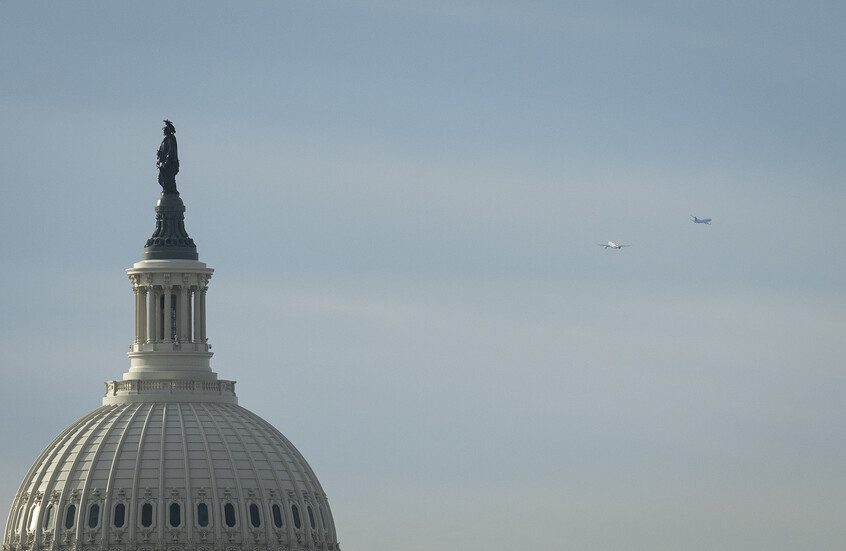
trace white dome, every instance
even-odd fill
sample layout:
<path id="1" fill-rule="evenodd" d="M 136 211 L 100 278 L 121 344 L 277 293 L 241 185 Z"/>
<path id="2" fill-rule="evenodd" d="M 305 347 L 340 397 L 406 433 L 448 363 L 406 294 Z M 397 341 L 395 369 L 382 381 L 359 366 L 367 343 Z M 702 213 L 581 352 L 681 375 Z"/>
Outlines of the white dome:
<path id="1" fill-rule="evenodd" d="M 209 365 L 212 354 L 206 335 L 206 293 L 213 270 L 197 260 L 196 247 L 184 229 L 184 206 L 178 194 L 163 194 L 156 207 L 156 231 L 145 247 L 144 259 L 127 270 L 135 294 L 134 339 L 129 351 L 130 367 L 121 380 L 107 382 L 103 405 L 71 425 L 46 448 L 26 475 L 10 511 L 1 551 L 338 551 L 337 535 L 327 499 L 314 473 L 297 449 L 275 428 L 237 403 L 233 381 L 219 380 Z"/>
<path id="2" fill-rule="evenodd" d="M 333 520 L 325 495 L 313 471 L 293 445 L 267 422 L 237 404 L 196 401 L 126 403 L 102 406 L 72 424 L 42 453 L 26 476 L 13 506 L 4 549 L 127 549 L 209 550 L 216 549 L 336 549 L 337 541 Z"/>

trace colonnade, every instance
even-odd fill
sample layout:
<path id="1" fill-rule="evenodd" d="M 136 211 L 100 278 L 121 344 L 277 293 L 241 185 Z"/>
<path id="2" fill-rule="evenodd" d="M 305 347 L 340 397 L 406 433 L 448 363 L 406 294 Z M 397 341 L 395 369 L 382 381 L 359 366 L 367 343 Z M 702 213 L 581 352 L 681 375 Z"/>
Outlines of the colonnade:
<path id="1" fill-rule="evenodd" d="M 207 285 L 191 285 L 187 283 L 183 285 L 170 285 L 136 284 L 133 288 L 135 295 L 135 344 L 174 343 L 205 343 L 207 339 L 206 332 L 206 299 Z"/>

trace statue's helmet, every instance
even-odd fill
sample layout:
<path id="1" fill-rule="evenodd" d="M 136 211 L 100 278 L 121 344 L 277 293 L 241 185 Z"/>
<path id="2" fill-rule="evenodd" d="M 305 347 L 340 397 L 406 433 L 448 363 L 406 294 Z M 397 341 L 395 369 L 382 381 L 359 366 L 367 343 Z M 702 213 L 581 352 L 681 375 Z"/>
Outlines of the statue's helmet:
<path id="1" fill-rule="evenodd" d="M 175 132 L 175 128 L 172 122 L 166 119 L 163 121 L 165 124 L 165 128 L 170 132 L 176 133 Z"/>

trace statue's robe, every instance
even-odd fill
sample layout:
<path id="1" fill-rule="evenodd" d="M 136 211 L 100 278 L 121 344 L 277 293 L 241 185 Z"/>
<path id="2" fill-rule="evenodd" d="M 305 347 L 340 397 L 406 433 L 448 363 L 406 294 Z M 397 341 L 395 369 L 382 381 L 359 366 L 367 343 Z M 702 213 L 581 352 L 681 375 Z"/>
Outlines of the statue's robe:
<path id="1" fill-rule="evenodd" d="M 163 189 L 163 193 L 178 193 L 176 188 L 175 177 L 179 170 L 179 163 L 177 151 L 177 142 L 174 134 L 166 134 L 159 148 L 157 153 L 159 172 L 158 180 Z"/>

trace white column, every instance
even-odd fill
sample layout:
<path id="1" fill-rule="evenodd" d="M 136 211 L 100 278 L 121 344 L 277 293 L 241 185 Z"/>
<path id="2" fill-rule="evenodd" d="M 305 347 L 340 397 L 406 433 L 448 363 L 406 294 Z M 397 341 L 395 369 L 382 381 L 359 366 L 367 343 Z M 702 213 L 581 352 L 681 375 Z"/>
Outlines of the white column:
<path id="1" fill-rule="evenodd" d="M 200 305 L 201 294 L 199 288 L 193 288 L 194 298 L 194 305 L 193 328 L 193 341 L 198 343 L 201 342 L 201 303 Z"/>
<path id="2" fill-rule="evenodd" d="M 206 330 L 206 294 L 208 287 L 204 286 L 200 292 L 201 317 L 199 321 L 201 327 L 200 336 L 201 343 L 205 343 L 207 339 Z"/>
<path id="3" fill-rule="evenodd" d="M 157 325 L 158 297 L 154 287 L 150 286 L 148 289 L 147 328 L 148 326 L 147 339 L 147 343 L 155 343 L 157 340 Z"/>
<path id="4" fill-rule="evenodd" d="M 172 309 L 171 297 L 172 293 L 172 287 L 168 286 L 163 288 L 163 295 L 164 299 L 162 311 L 163 325 L 163 342 L 172 342 L 171 336 L 172 332 L 172 317 L 171 313 Z"/>
<path id="5" fill-rule="evenodd" d="M 185 342 L 193 342 L 193 326 L 194 328 L 192 303 L 193 301 L 193 289 L 186 285 L 186 313 L 185 311 L 187 328 L 185 335 Z"/>
<path id="6" fill-rule="evenodd" d="M 134 301 L 134 336 L 133 343 L 137 344 L 138 342 L 140 332 L 139 325 L 139 289 L 133 285 Z"/>
<path id="7" fill-rule="evenodd" d="M 137 342 L 140 344 L 146 342 L 147 338 L 147 311 L 146 309 L 147 287 L 139 287 L 139 294 L 137 304 L 137 310 L 138 326 L 139 332 L 137 338 Z"/>
<path id="8" fill-rule="evenodd" d="M 178 342 L 186 342 L 190 341 L 189 328 L 190 308 L 188 296 L 189 293 L 187 285 L 183 285 L 179 291 L 179 306 L 177 315 L 178 323 Z"/>
<path id="9" fill-rule="evenodd" d="M 140 340 L 142 331 L 141 324 L 141 312 L 144 308 L 143 299 L 140 286 L 135 285 L 133 286 L 134 298 L 134 343 L 137 344 L 141 342 Z"/>

